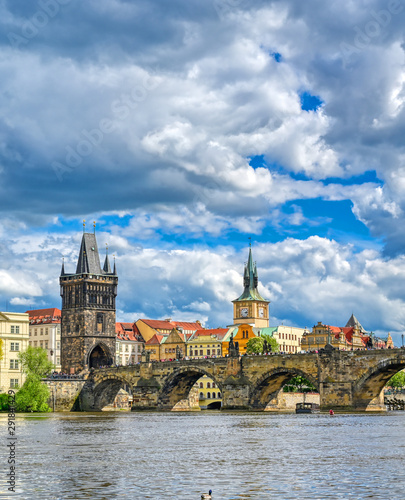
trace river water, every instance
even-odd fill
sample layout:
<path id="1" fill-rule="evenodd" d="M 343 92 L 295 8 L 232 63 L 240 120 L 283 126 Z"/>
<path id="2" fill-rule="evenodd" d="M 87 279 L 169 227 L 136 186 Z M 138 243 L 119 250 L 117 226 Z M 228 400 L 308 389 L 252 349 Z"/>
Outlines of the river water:
<path id="1" fill-rule="evenodd" d="M 61 413 L 42 415 L 21 415 L 16 418 L 17 493 L 8 492 L 5 480 L 7 470 L 7 420 L 5 414 L 0 417 L 3 432 L 1 460 L 3 465 L 0 489 L 1 498 L 46 500 L 67 499 L 153 499 L 200 500 L 201 493 L 213 489 L 213 500 L 248 499 L 385 499 L 405 500 L 405 412 L 392 412 L 382 415 L 371 414 L 305 415 L 288 414 L 207 412 L 193 413 Z"/>

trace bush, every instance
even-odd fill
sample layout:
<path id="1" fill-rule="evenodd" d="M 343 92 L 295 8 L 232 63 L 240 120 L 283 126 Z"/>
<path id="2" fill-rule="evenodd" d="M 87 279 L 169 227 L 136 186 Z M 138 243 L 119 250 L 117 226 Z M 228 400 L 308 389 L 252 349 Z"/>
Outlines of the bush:
<path id="1" fill-rule="evenodd" d="M 7 393 L 1 393 L 0 396 L 0 412 L 7 412 L 9 409 L 9 397 Z"/>

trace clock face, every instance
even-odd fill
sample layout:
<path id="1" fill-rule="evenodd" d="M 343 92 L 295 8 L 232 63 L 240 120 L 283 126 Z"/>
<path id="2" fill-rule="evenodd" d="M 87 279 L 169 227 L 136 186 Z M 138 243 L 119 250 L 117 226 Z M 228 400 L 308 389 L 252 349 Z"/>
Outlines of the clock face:
<path id="1" fill-rule="evenodd" d="M 264 308 L 260 307 L 259 310 L 259 317 L 263 318 L 264 316 Z"/>
<path id="2" fill-rule="evenodd" d="M 241 317 L 247 317 L 248 315 L 248 308 L 241 308 L 240 311 Z"/>

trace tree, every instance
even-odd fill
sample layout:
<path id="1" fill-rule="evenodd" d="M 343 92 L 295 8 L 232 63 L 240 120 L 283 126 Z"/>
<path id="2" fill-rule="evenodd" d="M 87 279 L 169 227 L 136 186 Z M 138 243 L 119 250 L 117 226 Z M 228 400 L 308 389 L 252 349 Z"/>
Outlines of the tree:
<path id="1" fill-rule="evenodd" d="M 263 352 L 264 339 L 261 337 L 252 337 L 254 338 L 249 339 L 247 343 L 246 352 L 248 354 L 262 354 Z"/>
<path id="2" fill-rule="evenodd" d="M 279 344 L 278 344 L 276 339 L 268 334 L 263 334 L 262 337 L 264 341 L 265 339 L 271 348 L 271 352 L 279 352 Z"/>
<path id="3" fill-rule="evenodd" d="M 19 353 L 19 357 L 22 366 L 22 370 L 27 376 L 23 385 L 16 395 L 16 410 L 19 412 L 25 412 L 29 411 L 42 412 L 51 411 L 47 403 L 50 393 L 48 387 L 40 380 L 51 372 L 54 366 L 47 358 L 47 352 L 41 348 L 33 348 L 30 345 L 26 351 Z"/>
<path id="4" fill-rule="evenodd" d="M 317 392 L 316 388 L 310 381 L 305 378 L 301 376 L 295 376 L 284 386 L 283 391 L 286 392 Z"/>
<path id="5" fill-rule="evenodd" d="M 26 351 L 19 353 L 19 358 L 21 362 L 22 367 L 22 371 L 28 375 L 32 374 L 42 378 L 48 375 L 55 368 L 51 361 L 49 361 L 47 357 L 47 353 L 45 349 L 38 347 L 33 347 L 29 346 Z"/>
<path id="6" fill-rule="evenodd" d="M 397 373 L 387 382 L 386 386 L 395 387 L 400 388 L 405 387 L 405 372 L 403 371 L 401 371 Z"/>

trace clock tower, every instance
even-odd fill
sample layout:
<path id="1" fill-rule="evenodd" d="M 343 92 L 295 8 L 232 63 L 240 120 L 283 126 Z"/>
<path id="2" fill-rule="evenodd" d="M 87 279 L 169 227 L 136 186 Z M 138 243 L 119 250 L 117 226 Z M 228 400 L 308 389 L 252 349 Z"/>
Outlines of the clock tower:
<path id="1" fill-rule="evenodd" d="M 244 269 L 244 290 L 241 296 L 237 299 L 233 301 L 234 307 L 234 324 L 252 324 L 254 327 L 265 328 L 269 326 L 269 301 L 265 300 L 260 294 L 257 289 L 258 283 L 258 276 L 256 264 L 253 261 L 251 247 L 249 247 L 249 254 L 248 261 Z"/>

